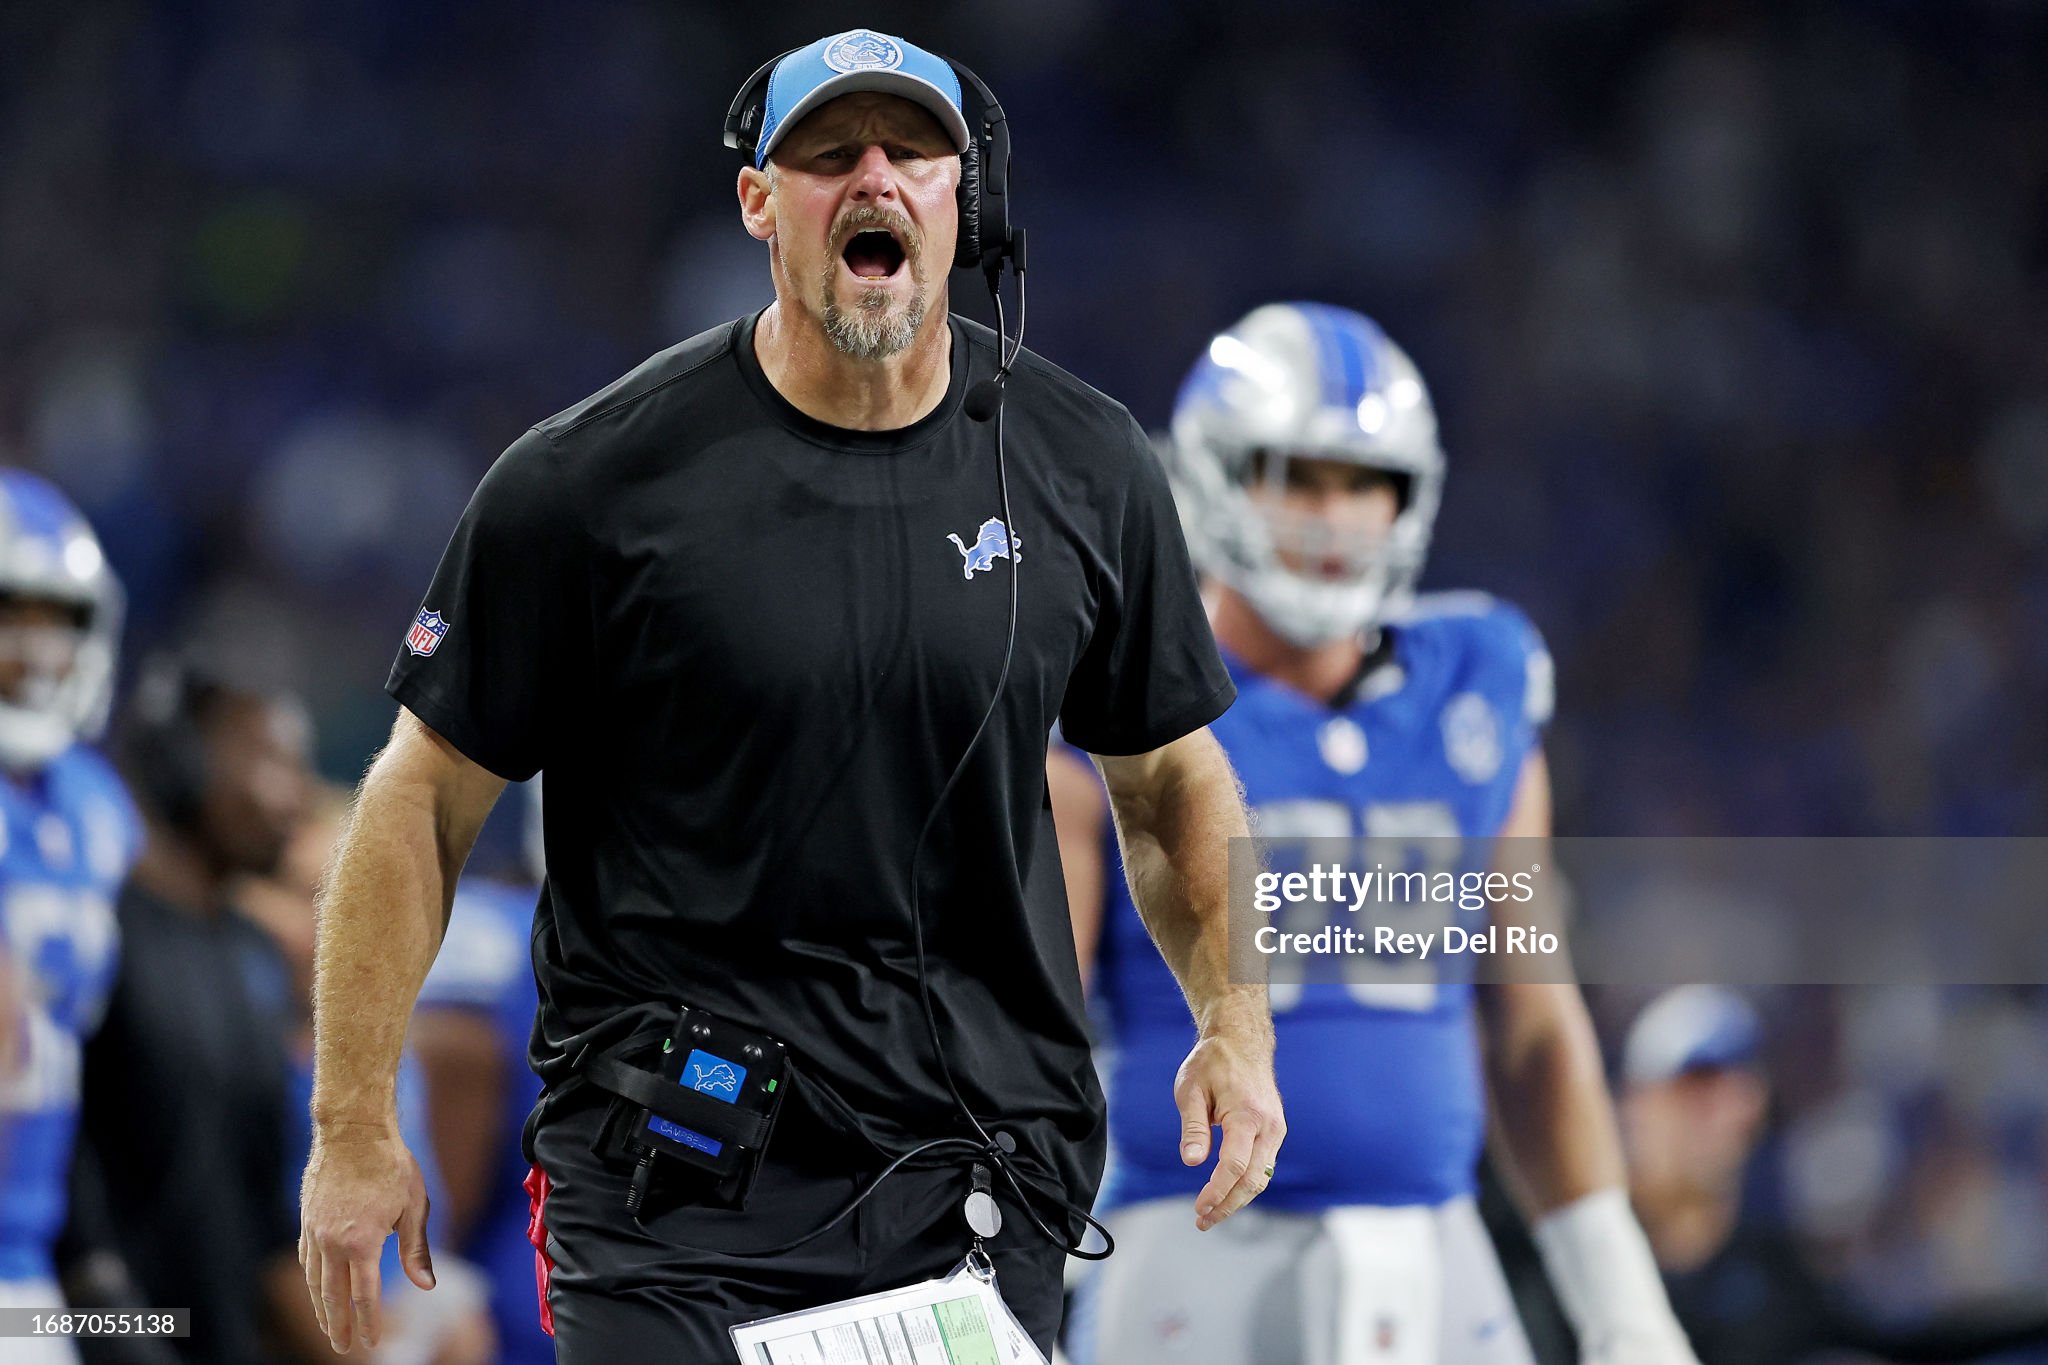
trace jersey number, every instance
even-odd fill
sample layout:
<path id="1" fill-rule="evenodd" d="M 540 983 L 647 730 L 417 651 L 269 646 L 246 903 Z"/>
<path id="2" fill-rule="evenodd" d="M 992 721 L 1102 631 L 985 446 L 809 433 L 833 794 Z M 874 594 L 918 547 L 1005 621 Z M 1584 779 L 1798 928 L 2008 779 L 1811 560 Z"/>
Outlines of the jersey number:
<path id="1" fill-rule="evenodd" d="M 1320 800 L 1270 802 L 1256 809 L 1257 834 L 1274 839 L 1330 838 L 1359 841 L 1356 870 L 1418 871 L 1428 873 L 1456 870 L 1460 830 L 1454 809 L 1445 802 L 1429 801 L 1373 803 L 1357 810 L 1341 802 Z M 1437 974 L 1432 961 L 1383 962 L 1376 958 L 1359 958 L 1345 963 L 1345 989 L 1354 1001 L 1367 1008 L 1425 1013 L 1437 1004 Z M 1285 932 L 1314 932 L 1322 927 L 1328 907 L 1311 902 L 1286 905 L 1274 920 Z M 1452 920 L 1452 907 L 1431 902 L 1415 907 L 1413 931 L 1438 932 Z M 1274 982 L 1269 988 L 1272 1009 L 1278 1014 L 1298 1006 L 1304 989 L 1300 982 Z"/>
<path id="2" fill-rule="evenodd" d="M 25 1054 L 13 1076 L 0 1081 L 0 1111 L 29 1112 L 75 1105 L 79 1092 L 80 1037 L 96 1027 L 101 1012 L 115 944 L 116 924 L 113 909 L 104 897 L 90 890 L 43 885 L 20 885 L 0 894 L 0 968 L 15 974 Z M 6 1075 L 5 1059 L 0 1059 L 0 1078 Z"/>

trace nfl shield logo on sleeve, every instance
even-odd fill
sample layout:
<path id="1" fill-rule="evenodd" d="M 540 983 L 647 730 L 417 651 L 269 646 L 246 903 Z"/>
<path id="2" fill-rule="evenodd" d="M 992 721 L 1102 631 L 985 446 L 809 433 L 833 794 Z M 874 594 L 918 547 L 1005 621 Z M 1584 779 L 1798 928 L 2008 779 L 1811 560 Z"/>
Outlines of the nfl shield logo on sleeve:
<path id="1" fill-rule="evenodd" d="M 449 624 L 436 610 L 422 609 L 408 633 L 406 640 L 407 648 L 416 656 L 430 656 L 447 632 Z"/>

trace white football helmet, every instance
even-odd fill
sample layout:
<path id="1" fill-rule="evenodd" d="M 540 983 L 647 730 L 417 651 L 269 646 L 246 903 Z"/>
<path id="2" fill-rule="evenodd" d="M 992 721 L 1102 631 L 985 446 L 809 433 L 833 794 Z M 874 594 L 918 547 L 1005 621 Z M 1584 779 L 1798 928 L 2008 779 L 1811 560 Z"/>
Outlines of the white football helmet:
<path id="1" fill-rule="evenodd" d="M 1440 501 L 1445 465 L 1430 397 L 1411 359 L 1368 318 L 1347 309 L 1312 302 L 1261 306 L 1214 339 L 1184 381 L 1175 405 L 1167 463 L 1192 553 L 1199 568 L 1237 589 L 1276 631 L 1299 645 L 1310 646 L 1364 632 L 1406 609 L 1423 567 Z M 1400 493 L 1399 512 L 1388 534 L 1341 536 L 1317 518 L 1292 515 L 1251 495 L 1254 479 L 1285 487 L 1287 461 L 1296 457 L 1351 462 L 1391 474 Z M 1342 564 L 1342 571 L 1315 578 L 1291 571 L 1280 560 L 1282 546 L 1317 560 Z"/>
<path id="2" fill-rule="evenodd" d="M 0 768 L 23 772 L 36 770 L 79 740 L 96 739 L 104 728 L 112 696 L 124 596 L 87 520 L 54 486 L 38 476 L 17 469 L 0 469 L 0 599 L 53 603 L 66 609 L 72 619 L 64 624 L 0 626 L 0 663 L 19 672 L 19 682 L 0 697 Z"/>

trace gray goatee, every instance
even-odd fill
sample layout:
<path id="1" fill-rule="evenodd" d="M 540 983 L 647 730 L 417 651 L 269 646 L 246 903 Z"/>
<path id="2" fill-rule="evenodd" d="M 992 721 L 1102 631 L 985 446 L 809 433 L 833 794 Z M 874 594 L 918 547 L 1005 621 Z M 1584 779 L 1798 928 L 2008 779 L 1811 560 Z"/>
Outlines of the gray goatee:
<path id="1" fill-rule="evenodd" d="M 861 288 L 850 309 L 841 305 L 836 294 L 840 256 L 829 257 L 824 270 L 822 324 L 829 341 L 846 356 L 859 361 L 879 361 L 899 353 L 911 344 L 926 318 L 927 303 L 920 237 L 908 221 L 870 204 L 851 211 L 843 221 L 837 238 L 842 244 L 856 232 L 869 228 L 895 229 L 915 287 L 912 297 L 897 311 L 892 293 L 885 287 Z"/>

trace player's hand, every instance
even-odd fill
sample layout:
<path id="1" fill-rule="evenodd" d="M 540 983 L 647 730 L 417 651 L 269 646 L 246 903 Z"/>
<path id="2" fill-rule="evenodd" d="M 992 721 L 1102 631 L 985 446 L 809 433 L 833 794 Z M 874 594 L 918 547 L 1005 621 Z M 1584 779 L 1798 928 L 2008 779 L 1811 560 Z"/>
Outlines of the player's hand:
<path id="1" fill-rule="evenodd" d="M 1273 1070 L 1273 1046 L 1269 1017 L 1204 1032 L 1177 1072 L 1173 1097 L 1182 1117 L 1181 1154 L 1184 1165 L 1198 1166 L 1210 1155 L 1213 1126 L 1222 1128 L 1222 1142 L 1213 1174 L 1196 1199 L 1197 1228 L 1206 1232 L 1266 1189 L 1286 1128 Z"/>
<path id="2" fill-rule="evenodd" d="M 408 1278 L 423 1290 L 433 1288 L 434 1278 L 426 1237 L 429 1202 L 420 1167 L 394 1129 L 362 1126 L 322 1134 L 317 1129 L 302 1186 L 299 1255 L 317 1321 L 336 1353 L 347 1353 L 358 1343 L 374 1349 L 382 1333 L 379 1268 L 384 1241 L 395 1229 L 400 1237 L 401 1260 Z"/>

